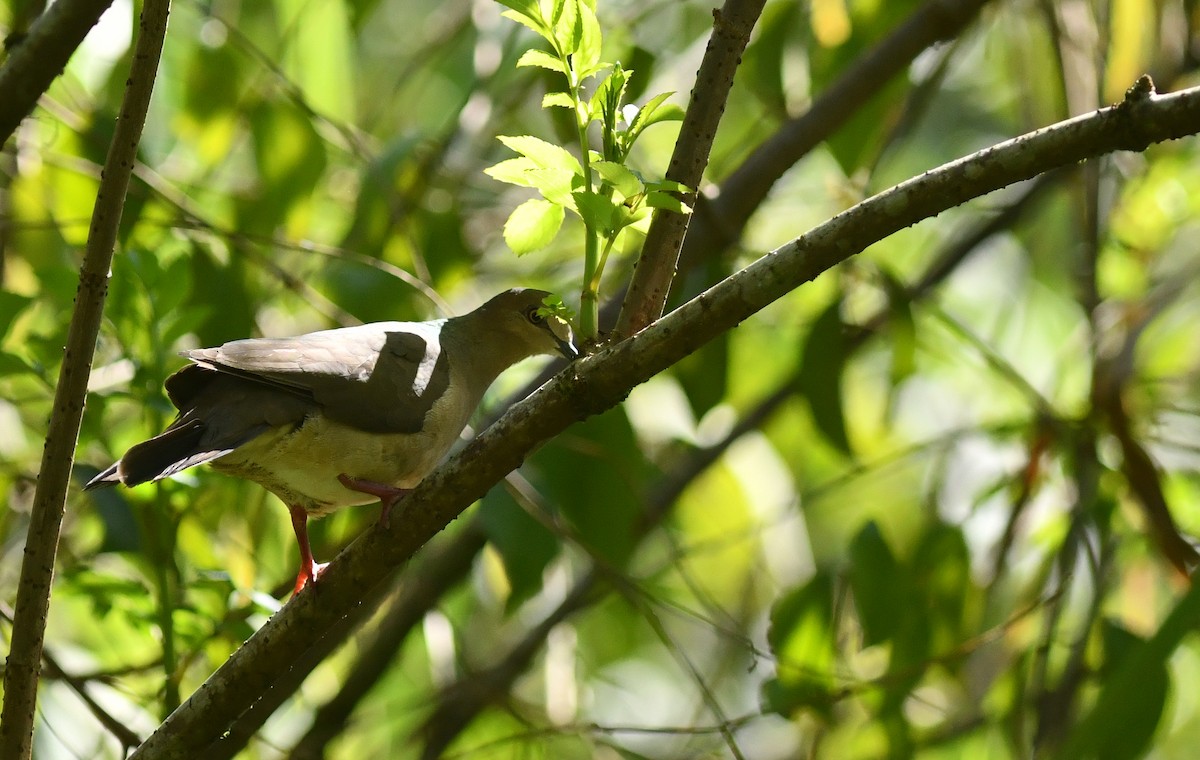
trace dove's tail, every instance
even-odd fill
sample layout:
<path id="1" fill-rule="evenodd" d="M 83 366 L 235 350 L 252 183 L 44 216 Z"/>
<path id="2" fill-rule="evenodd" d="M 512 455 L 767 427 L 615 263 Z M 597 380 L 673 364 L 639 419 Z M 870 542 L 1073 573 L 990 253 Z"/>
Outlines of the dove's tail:
<path id="1" fill-rule="evenodd" d="M 181 424 L 175 424 L 157 436 L 131 447 L 122 458 L 92 479 L 84 486 L 84 490 L 92 490 L 121 484 L 131 486 L 164 478 L 193 466 L 213 460 L 232 451 L 236 446 L 215 449 L 202 445 L 205 426 L 200 420 L 193 419 Z"/>

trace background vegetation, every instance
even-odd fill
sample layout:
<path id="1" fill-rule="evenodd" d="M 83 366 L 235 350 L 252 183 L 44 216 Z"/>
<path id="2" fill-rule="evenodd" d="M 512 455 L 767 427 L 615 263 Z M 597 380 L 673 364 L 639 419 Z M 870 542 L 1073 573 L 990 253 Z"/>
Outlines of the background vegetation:
<path id="1" fill-rule="evenodd" d="M 544 446 L 424 550 L 314 649 L 289 653 L 297 665 L 199 757 L 461 757 L 1192 757 L 1200 738 L 1198 596 L 1189 583 L 1199 529 L 1200 143 L 1188 138 L 1048 173 L 901 231 L 779 301 Z M 532 192 L 492 180 L 482 170 L 512 155 L 495 136 L 532 134 L 570 147 L 575 123 L 540 103 L 562 75 L 514 64 L 538 39 L 488 0 L 177 1 L 124 215 L 78 451 L 78 483 L 171 419 L 161 387 L 182 348 L 373 320 L 428 318 L 468 310 L 496 291 L 522 283 L 579 298 L 582 225 L 571 216 L 549 247 L 518 258 L 504 245 L 503 222 Z M 1200 12 L 1192 0 L 769 1 L 741 61 L 697 199 L 671 300 L 672 307 L 874 192 L 1007 138 L 1116 101 L 1147 71 L 1165 93 L 1195 83 Z M 57 558 L 33 756 L 38 758 L 124 757 L 284 603 L 297 560 L 285 509 L 260 488 L 201 470 L 151 488 L 70 495 Z M 42 447 L 90 216 L 126 77 L 139 4 L 118 0 L 6 146 L 0 176 L 0 459 L 0 599 L 14 598 Z M 628 101 L 667 91 L 684 107 L 713 24 L 712 5 L 693 1 L 599 2 L 605 57 L 631 70 Z M 372 508 L 349 509 L 313 525 L 315 552 L 328 559 L 375 521 Z M 647 128 L 628 159 L 646 177 L 663 177 L 680 127 L 672 122 Z M 643 238 L 630 229 L 612 251 L 600 297 L 622 292 Z M 540 369 L 532 361 L 502 378 L 478 418 L 491 419 Z M 0 14 L 10 34 L 34 17 L 18 2 Z"/>

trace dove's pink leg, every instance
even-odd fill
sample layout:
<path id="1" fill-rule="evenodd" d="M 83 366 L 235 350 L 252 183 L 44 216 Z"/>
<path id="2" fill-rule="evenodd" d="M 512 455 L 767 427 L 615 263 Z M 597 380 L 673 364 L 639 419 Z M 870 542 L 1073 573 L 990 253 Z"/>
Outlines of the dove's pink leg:
<path id="1" fill-rule="evenodd" d="M 393 506 L 412 489 L 404 489 L 363 479 L 353 478 L 343 473 L 338 476 L 339 482 L 348 489 L 380 498 L 382 508 L 378 523 L 386 528 L 390 525 L 390 512 Z"/>
<path id="2" fill-rule="evenodd" d="M 288 505 L 293 527 L 299 546 L 301 562 L 294 589 L 294 593 L 298 593 L 308 584 L 314 583 L 327 564 L 314 562 L 307 532 L 307 524 L 308 514 L 303 508 L 295 505 Z"/>

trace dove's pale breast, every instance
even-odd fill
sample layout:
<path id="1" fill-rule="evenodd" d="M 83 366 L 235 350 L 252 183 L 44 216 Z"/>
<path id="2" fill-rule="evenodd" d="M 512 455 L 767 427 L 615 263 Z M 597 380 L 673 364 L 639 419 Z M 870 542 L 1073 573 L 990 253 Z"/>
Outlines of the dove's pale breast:
<path id="1" fill-rule="evenodd" d="M 458 437 L 479 400 L 472 382 L 452 379 L 446 392 L 432 404 L 420 432 L 383 434 L 365 431 L 330 419 L 318 412 L 311 415 L 297 426 L 269 430 L 231 453 L 213 461 L 212 466 L 219 471 L 254 481 L 276 494 L 285 503 L 298 505 L 314 516 L 323 515 L 342 507 L 372 503 L 376 497 L 345 488 L 338 480 L 338 475 L 404 488 L 413 488 L 436 466 Z"/>

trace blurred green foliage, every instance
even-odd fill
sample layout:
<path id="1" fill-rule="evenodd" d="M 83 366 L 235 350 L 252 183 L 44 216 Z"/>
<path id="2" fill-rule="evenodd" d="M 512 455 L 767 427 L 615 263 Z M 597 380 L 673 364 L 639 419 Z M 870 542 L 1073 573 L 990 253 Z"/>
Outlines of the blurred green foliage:
<path id="1" fill-rule="evenodd" d="M 441 688 L 503 660 L 582 576 L 596 572 L 588 603 L 556 624 L 492 706 L 446 739 L 468 757 L 1191 757 L 1199 740 L 1197 594 L 1165 560 L 1141 497 L 1157 485 L 1185 537 L 1200 534 L 1200 249 L 1200 146 L 1194 138 L 1108 158 L 1054 177 L 1030 202 L 1014 187 L 897 234 L 785 299 L 531 455 L 517 484 L 497 489 L 447 533 L 479 524 L 489 538 L 464 583 L 444 587 L 328 747 L 327 758 L 420 756 L 419 726 L 453 695 Z M 538 41 L 489 2 L 414 0 L 184 0 L 174 5 L 165 56 L 122 228 L 78 453 L 80 482 L 171 419 L 161 382 L 181 364 L 176 351 L 251 335 L 287 335 L 355 321 L 439 317 L 434 291 L 460 312 L 515 284 L 578 291 L 583 227 L 572 215 L 545 249 L 517 259 L 505 248 L 503 222 L 532 192 L 496 182 L 482 170 L 510 156 L 496 135 L 528 135 L 566 145 L 576 125 L 540 103 L 560 75 L 515 64 Z M 680 271 L 681 288 L 693 293 L 875 190 L 1002 139 L 1113 101 L 1145 70 L 1167 91 L 1196 81 L 1197 12 L 1192 2 L 989 3 L 960 36 L 927 50 L 782 177 L 731 246 Z M 297 559 L 285 508 L 260 489 L 200 469 L 152 487 L 71 495 L 64 525 L 46 649 L 103 710 L 143 736 L 199 684 L 283 601 Z M 51 396 L 98 178 L 128 68 L 133 3 L 117 2 L 0 157 L 0 495 L 0 598 L 12 602 Z M 740 163 L 920 6 L 917 2 L 771 0 L 744 58 L 716 144 L 697 217 Z M 652 92 L 687 93 L 712 20 L 709 4 L 599 0 L 604 57 L 636 71 L 625 98 L 642 105 Z M 384 626 L 387 604 L 352 643 L 326 660 L 241 753 L 242 758 L 284 758 Z M 64 679 L 48 678 L 43 691 L 36 757 L 121 757 L 118 745 Z M 360 507 L 313 524 L 314 551 L 328 559 L 376 518 Z M 678 127 L 647 130 L 627 158 L 635 170 L 662 177 Z M 918 292 L 912 287 L 946 253 L 1013 204 L 1017 210 Z M 1139 482 L 1124 466 L 1120 436 L 1132 436 L 1154 459 L 1156 483 Z M 614 251 L 602 293 L 619 292 L 639 240 L 631 233 Z M 685 470 L 748 415 L 763 415 L 705 468 Z M 481 421 L 538 369 L 522 365 L 494 388 Z M 401 582 L 422 584 L 417 561 Z M 1108 389 L 1128 418 L 1113 417 Z"/>

